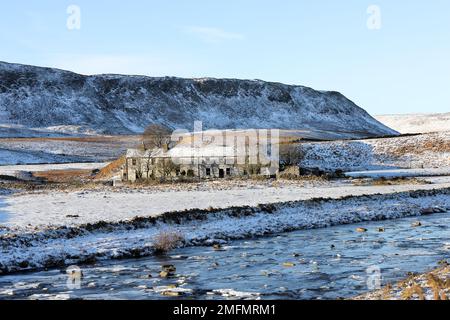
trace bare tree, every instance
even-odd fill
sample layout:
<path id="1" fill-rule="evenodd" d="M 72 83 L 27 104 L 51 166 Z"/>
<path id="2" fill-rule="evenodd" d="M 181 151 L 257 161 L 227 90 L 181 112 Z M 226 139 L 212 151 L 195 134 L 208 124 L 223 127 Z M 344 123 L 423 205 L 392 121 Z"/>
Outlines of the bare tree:
<path id="1" fill-rule="evenodd" d="M 285 166 L 298 166 L 302 160 L 304 156 L 300 146 L 299 144 L 294 144 L 288 143 L 290 144 L 281 145 L 280 148 L 280 153 L 281 161 L 284 165 Z"/>
<path id="2" fill-rule="evenodd" d="M 146 158 L 145 163 L 146 175 L 147 181 L 152 175 L 152 171 L 154 159 L 151 157 L 151 153 L 150 152 Z"/>
<path id="3" fill-rule="evenodd" d="M 246 171 L 248 175 L 252 176 L 261 174 L 262 166 L 259 162 L 258 164 L 247 164 L 245 167 L 245 171 Z"/>
<path id="4" fill-rule="evenodd" d="M 136 180 L 142 180 L 143 176 L 142 164 L 141 159 L 137 159 L 136 162 Z"/>
<path id="5" fill-rule="evenodd" d="M 157 161 L 156 167 L 160 176 L 164 178 L 169 177 L 179 169 L 179 165 L 178 167 L 171 159 L 168 158 L 164 158 Z"/>
<path id="6" fill-rule="evenodd" d="M 145 130 L 143 134 L 143 141 L 142 139 L 144 149 L 147 150 L 157 148 L 162 148 L 169 145 L 171 141 L 171 135 L 172 131 L 167 127 L 163 125 L 157 124 L 150 124 Z"/>

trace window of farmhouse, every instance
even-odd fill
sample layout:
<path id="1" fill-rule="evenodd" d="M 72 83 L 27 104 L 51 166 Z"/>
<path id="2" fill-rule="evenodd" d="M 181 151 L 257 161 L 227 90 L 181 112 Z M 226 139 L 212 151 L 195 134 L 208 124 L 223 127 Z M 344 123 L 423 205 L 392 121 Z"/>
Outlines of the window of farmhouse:
<path id="1" fill-rule="evenodd" d="M 136 159 L 132 159 L 132 164 L 134 167 L 137 163 Z"/>
<path id="2" fill-rule="evenodd" d="M 206 168 L 206 176 L 210 176 L 211 174 L 211 169 L 210 168 Z"/>
<path id="3" fill-rule="evenodd" d="M 231 175 L 231 168 L 226 168 L 226 175 Z"/>

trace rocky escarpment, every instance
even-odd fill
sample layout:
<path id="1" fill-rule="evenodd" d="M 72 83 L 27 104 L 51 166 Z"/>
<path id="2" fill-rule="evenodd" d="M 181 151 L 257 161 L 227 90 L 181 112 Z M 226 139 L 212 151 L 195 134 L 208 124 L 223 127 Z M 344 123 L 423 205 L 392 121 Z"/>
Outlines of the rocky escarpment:
<path id="1" fill-rule="evenodd" d="M 204 128 L 226 129 L 259 128 L 296 129 L 319 134 L 333 133 L 336 137 L 362 137 L 397 134 L 396 132 L 378 122 L 362 109 L 338 92 L 323 92 L 300 86 L 293 86 L 256 80 L 210 79 L 155 78 L 140 76 L 106 75 L 85 76 L 62 70 L 6 63 L 0 61 L 0 136 L 29 136 L 53 133 L 91 133 L 120 134 L 141 133 L 149 123 L 162 123 L 172 128 L 192 129 L 194 120 L 203 121 Z"/>

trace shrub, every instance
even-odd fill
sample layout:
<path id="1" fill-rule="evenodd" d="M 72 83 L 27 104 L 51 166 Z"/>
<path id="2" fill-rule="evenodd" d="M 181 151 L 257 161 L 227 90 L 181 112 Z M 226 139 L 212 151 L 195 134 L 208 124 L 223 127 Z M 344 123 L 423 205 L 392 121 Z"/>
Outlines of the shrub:
<path id="1" fill-rule="evenodd" d="M 165 231 L 161 231 L 156 235 L 154 239 L 154 248 L 156 253 L 159 254 L 164 254 L 177 247 L 178 245 L 184 241 L 184 237 L 177 231 L 163 230 Z"/>

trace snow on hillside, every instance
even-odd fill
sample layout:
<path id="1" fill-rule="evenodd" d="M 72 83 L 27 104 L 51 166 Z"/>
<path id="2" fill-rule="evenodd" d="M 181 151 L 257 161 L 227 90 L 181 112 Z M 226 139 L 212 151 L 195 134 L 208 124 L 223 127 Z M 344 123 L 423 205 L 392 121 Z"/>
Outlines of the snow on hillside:
<path id="1" fill-rule="evenodd" d="M 7 165 L 23 164 L 56 163 L 67 163 L 81 161 L 85 161 L 85 158 L 77 156 L 67 156 L 40 151 L 28 151 L 14 150 L 4 149 L 0 148 L 0 166 Z"/>
<path id="2" fill-rule="evenodd" d="M 127 134 L 141 132 L 150 123 L 160 122 L 172 128 L 180 128 L 192 130 L 194 121 L 203 121 L 205 129 L 263 128 L 296 129 L 324 132 L 332 132 L 342 138 L 367 137 L 396 134 L 396 132 L 380 123 L 340 93 L 316 91 L 302 86 L 292 86 L 255 80 L 155 78 L 140 76 L 107 75 L 85 76 L 61 70 L 14 64 L 0 62 L 0 135 L 11 136 L 8 127 L 18 135 L 23 136 L 39 134 L 39 128 L 44 136 L 53 131 L 65 134 L 73 132 L 85 133 Z M 20 126 L 25 128 L 21 135 Z"/>
<path id="3" fill-rule="evenodd" d="M 117 137 L 105 138 L 97 137 L 92 139 L 82 140 L 71 140 L 70 138 L 58 139 L 0 139 L 0 166 L 6 165 L 25 164 L 50 163 L 89 162 L 101 162 L 114 160 L 125 152 L 127 148 L 135 146 L 136 142 L 138 138 L 115 138 Z"/>
<path id="4" fill-rule="evenodd" d="M 417 114 L 395 115 L 381 115 L 375 116 L 376 119 L 386 125 L 404 134 L 409 133 L 424 133 L 435 132 L 450 131 L 450 113 L 444 113 L 442 114 Z"/>
<path id="5" fill-rule="evenodd" d="M 314 143 L 305 143 L 300 146 L 304 157 L 300 164 L 304 167 L 316 168 L 315 167 L 327 170 L 333 170 L 340 169 L 349 171 L 358 170 L 395 169 L 396 168 L 433 168 L 450 167 L 450 132 L 444 132 L 442 133 L 433 133 L 414 136 L 377 139 L 342 141 Z"/>

